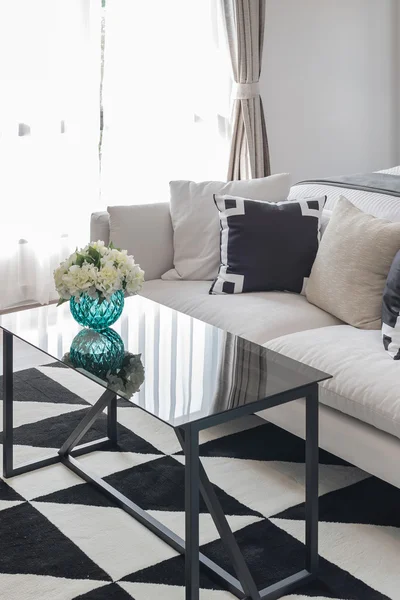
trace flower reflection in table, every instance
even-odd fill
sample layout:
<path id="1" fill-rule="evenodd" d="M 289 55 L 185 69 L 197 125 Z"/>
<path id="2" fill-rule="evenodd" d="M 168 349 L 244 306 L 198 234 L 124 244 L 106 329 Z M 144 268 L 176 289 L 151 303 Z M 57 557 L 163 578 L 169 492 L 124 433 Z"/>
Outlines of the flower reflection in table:
<path id="1" fill-rule="evenodd" d="M 107 382 L 107 387 L 118 394 L 126 398 L 130 398 L 137 392 L 144 381 L 144 369 L 140 354 L 135 355 L 125 351 L 123 340 L 115 330 L 109 328 L 100 332 L 89 329 L 83 329 L 76 335 L 70 347 L 70 351 L 64 355 L 63 362 L 77 369 L 81 369 Z"/>

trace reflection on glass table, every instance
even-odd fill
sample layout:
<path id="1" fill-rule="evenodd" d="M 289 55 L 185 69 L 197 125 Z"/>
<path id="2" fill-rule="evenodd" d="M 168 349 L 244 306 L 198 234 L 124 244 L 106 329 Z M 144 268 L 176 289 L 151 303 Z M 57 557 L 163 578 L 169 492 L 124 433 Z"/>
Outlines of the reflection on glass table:
<path id="1" fill-rule="evenodd" d="M 116 339 L 123 342 L 124 354 L 139 355 L 146 375 L 142 385 L 134 361 L 131 365 L 134 372 L 127 379 L 137 383 L 139 389 L 135 394 L 128 385 L 129 395 L 121 388 L 118 393 L 142 409 L 173 427 L 179 427 L 201 421 L 204 427 L 215 416 L 228 411 L 242 410 L 245 405 L 253 405 L 254 412 L 260 409 L 256 403 L 325 379 L 326 374 L 213 326 L 139 296 L 127 298 L 121 318 L 108 331 L 109 339 L 99 337 L 78 325 L 71 315 L 68 305 L 43 307 L 0 316 L 1 327 L 61 362 L 74 345 L 75 353 L 68 365 L 110 390 L 109 380 L 103 378 L 109 369 L 113 376 L 122 379 L 118 366 L 121 356 Z M 104 345 L 106 358 L 90 356 L 86 348 L 91 345 L 95 356 Z M 108 369 L 107 364 L 111 359 L 115 367 Z M 110 339 L 116 343 L 110 346 Z"/>
<path id="2" fill-rule="evenodd" d="M 68 365 L 91 374 L 106 382 L 109 389 L 128 399 L 138 392 L 144 380 L 144 369 L 140 354 L 135 354 L 125 351 L 124 343 L 121 337 L 115 330 L 108 328 L 100 332 L 88 328 L 80 331 L 73 340 L 69 352 L 65 354 L 62 360 Z"/>

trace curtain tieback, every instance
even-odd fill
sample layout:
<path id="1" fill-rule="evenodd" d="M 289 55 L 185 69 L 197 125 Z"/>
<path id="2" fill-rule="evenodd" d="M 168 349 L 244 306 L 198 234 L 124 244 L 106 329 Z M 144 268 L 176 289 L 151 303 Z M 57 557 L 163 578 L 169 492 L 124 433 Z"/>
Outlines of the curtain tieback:
<path id="1" fill-rule="evenodd" d="M 260 94 L 259 82 L 254 82 L 252 83 L 236 83 L 233 91 L 235 99 L 240 100 L 253 98 L 259 96 Z"/>

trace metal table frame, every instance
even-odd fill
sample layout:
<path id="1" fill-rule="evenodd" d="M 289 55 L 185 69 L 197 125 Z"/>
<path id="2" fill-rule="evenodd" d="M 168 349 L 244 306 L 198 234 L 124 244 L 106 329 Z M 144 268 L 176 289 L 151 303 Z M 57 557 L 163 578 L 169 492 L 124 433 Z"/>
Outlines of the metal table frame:
<path id="1" fill-rule="evenodd" d="M 61 447 L 58 453 L 37 461 L 14 467 L 13 460 L 13 334 L 3 329 L 3 474 L 5 478 L 12 477 L 60 462 L 109 497 L 121 508 L 154 533 L 178 552 L 185 555 L 185 578 L 186 600 L 199 600 L 199 564 L 208 568 L 228 590 L 238 598 L 244 600 L 274 600 L 292 592 L 301 584 L 315 577 L 318 569 L 318 384 L 314 383 L 262 400 L 226 411 L 174 429 L 185 455 L 185 541 L 103 480 L 82 467 L 76 457 L 93 451 L 113 447 L 118 444 L 117 399 L 115 392 L 106 390 L 99 399 L 87 412 L 85 416 Z M 262 589 L 258 590 L 225 516 L 212 484 L 208 478 L 199 458 L 199 432 L 204 429 L 303 397 L 306 397 L 306 510 L 305 569 L 281 581 Z M 231 561 L 237 577 L 233 576 L 199 551 L 199 496 L 200 492 L 204 500 Z M 90 443 L 78 445 L 81 439 L 107 407 L 107 437 Z"/>

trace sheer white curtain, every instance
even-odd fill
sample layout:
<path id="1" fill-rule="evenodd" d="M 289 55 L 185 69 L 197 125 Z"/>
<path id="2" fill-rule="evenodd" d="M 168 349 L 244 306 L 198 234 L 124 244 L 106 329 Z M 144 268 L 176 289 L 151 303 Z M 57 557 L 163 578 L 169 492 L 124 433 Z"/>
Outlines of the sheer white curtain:
<path id="1" fill-rule="evenodd" d="M 100 40 L 100 0 L 0 0 L 0 194 L 1 202 L 0 225 L 0 309 L 23 303 L 37 302 L 44 303 L 55 298 L 52 274 L 53 269 L 77 243 L 87 243 L 90 211 L 99 206 L 99 171 L 98 150 L 99 128 Z"/>
<path id="2" fill-rule="evenodd" d="M 102 0 L 0 0 L 0 310 L 25 303 L 46 303 L 56 298 L 52 273 L 54 268 L 75 246 L 88 242 L 90 213 L 110 205 L 161 201 L 168 199 L 168 182 L 172 179 L 224 179 L 229 155 L 228 133 L 231 80 L 219 2 L 215 0 L 107 0 L 102 11 Z M 103 93 L 104 129 L 102 138 L 101 197 L 99 171 L 101 40 L 101 15 L 105 16 L 105 53 Z"/>
<path id="3" fill-rule="evenodd" d="M 103 96 L 104 120 L 102 155 L 102 201 L 105 206 L 112 205 L 164 201 L 168 199 L 168 181 L 175 179 L 225 179 L 229 154 L 227 129 L 229 121 L 230 67 L 220 12 L 220 3 L 215 0 L 157 0 L 138 2 L 130 0 L 107 0 L 105 19 L 105 52 Z"/>

